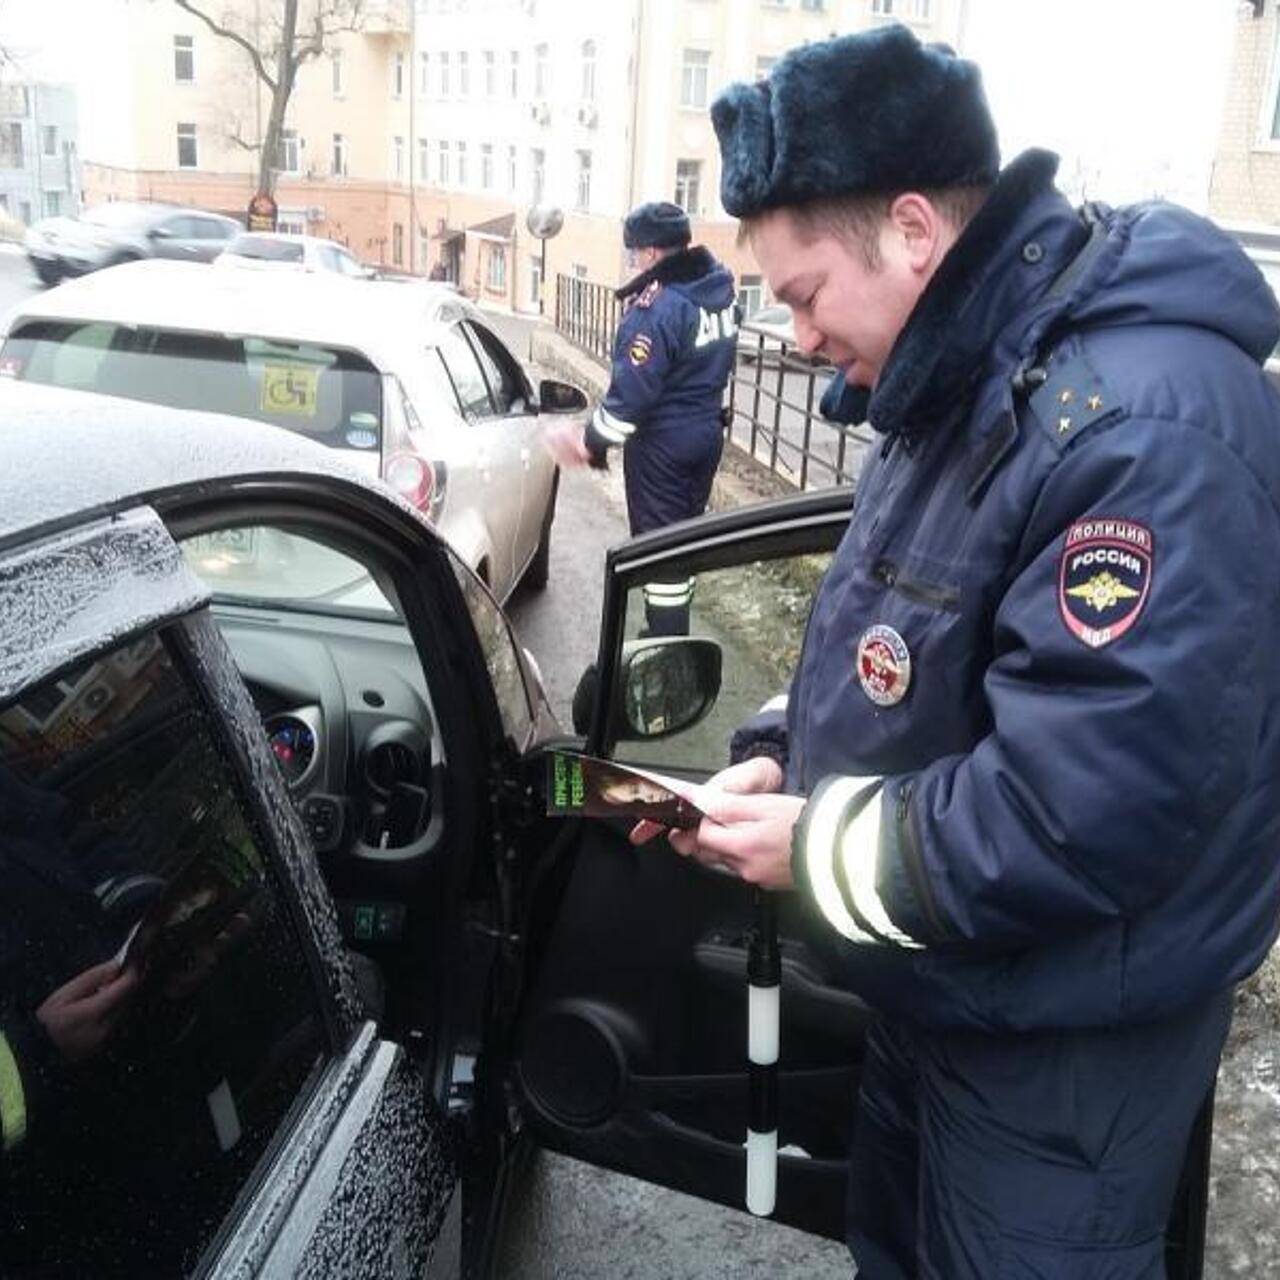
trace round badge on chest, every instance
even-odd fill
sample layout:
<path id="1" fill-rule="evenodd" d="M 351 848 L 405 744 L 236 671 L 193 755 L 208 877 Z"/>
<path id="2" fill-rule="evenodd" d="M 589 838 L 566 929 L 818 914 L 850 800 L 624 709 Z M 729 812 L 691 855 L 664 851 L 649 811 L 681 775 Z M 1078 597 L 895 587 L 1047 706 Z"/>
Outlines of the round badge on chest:
<path id="1" fill-rule="evenodd" d="M 911 657 L 905 642 L 896 630 L 886 625 L 877 624 L 867 629 L 858 642 L 856 661 L 858 677 L 863 690 L 873 703 L 886 707 L 898 704 L 907 693 L 911 679 Z"/>

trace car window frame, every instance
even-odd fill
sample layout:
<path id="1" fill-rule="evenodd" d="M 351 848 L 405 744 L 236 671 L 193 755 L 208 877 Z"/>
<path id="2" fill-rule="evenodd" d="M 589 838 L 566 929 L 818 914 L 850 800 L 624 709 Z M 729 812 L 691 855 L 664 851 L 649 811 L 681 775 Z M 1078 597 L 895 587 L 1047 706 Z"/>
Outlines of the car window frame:
<path id="1" fill-rule="evenodd" d="M 475 405 L 480 402 L 471 403 L 464 399 L 457 374 L 450 360 L 448 352 L 438 343 L 434 345 L 448 373 L 464 419 L 469 423 L 478 424 L 492 420 L 497 416 L 488 380 L 483 367 L 458 319 L 445 326 L 445 332 L 460 342 L 467 356 L 472 360 L 485 392 L 486 412 L 477 412 Z"/>
<path id="2" fill-rule="evenodd" d="M 470 316 L 459 320 L 459 326 L 473 349 L 490 392 L 490 399 L 497 417 L 506 417 L 522 412 L 513 406 L 522 403 L 526 414 L 532 401 L 532 393 L 518 364 L 499 337 L 485 325 Z M 503 378 L 504 385 L 511 383 L 512 393 L 505 408 L 499 408 L 499 400 L 493 385 L 491 369 Z"/>

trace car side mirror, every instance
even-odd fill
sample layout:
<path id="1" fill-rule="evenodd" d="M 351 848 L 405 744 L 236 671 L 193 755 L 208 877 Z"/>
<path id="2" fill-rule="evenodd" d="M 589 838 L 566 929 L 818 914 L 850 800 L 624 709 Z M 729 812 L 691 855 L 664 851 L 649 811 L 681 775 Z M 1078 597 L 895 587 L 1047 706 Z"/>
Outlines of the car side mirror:
<path id="1" fill-rule="evenodd" d="M 585 411 L 590 403 L 585 393 L 573 385 L 553 379 L 542 379 L 539 384 L 539 399 L 540 413 L 573 413 Z"/>
<path id="2" fill-rule="evenodd" d="M 706 638 L 666 637 L 625 642 L 615 696 L 617 703 L 615 722 L 619 738 L 652 740 L 676 733 L 702 720 L 715 704 L 721 686 L 722 652 L 718 642 Z M 598 684 L 594 663 L 583 674 L 573 700 L 574 732 L 584 735 L 588 732 Z"/>

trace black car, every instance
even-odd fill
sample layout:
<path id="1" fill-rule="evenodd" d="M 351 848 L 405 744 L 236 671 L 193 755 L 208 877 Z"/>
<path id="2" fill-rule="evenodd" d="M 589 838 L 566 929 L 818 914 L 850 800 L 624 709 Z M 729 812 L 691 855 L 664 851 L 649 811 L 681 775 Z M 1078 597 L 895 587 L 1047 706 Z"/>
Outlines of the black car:
<path id="1" fill-rule="evenodd" d="M 103 203 L 88 210 L 79 218 L 51 217 L 35 222 L 26 235 L 27 257 L 40 281 L 52 285 L 64 277 L 80 275 L 119 263 L 155 257 L 210 263 L 243 228 L 238 221 L 217 213 L 171 205 L 120 201 Z"/>
<path id="2" fill-rule="evenodd" d="M 626 820 L 547 818 L 547 751 L 559 745 L 699 778 L 722 763 L 728 729 L 747 715 L 795 655 L 810 586 L 848 521 L 849 491 L 828 491 L 692 522 L 634 540 L 609 554 L 594 717 L 585 741 L 558 732 L 534 673 L 494 599 L 417 512 L 316 445 L 256 424 L 21 384 L 4 384 L 0 476 L 0 1272 L 7 1276 L 488 1275 L 507 1201 L 531 1143 L 729 1205 L 742 1205 L 747 1104 L 745 977 L 751 890 L 659 847 L 632 848 Z M 784 898 L 778 1219 L 810 1232 L 841 1236 L 845 1143 L 868 1009 L 833 982 L 808 919 Z M 1191 1148 L 1168 1253 L 1173 1277 L 1199 1276 L 1207 1169 L 1207 1115 Z M 644 581 L 696 573 L 698 639 L 638 640 Z M 739 604 L 768 599 L 748 636 Z"/>

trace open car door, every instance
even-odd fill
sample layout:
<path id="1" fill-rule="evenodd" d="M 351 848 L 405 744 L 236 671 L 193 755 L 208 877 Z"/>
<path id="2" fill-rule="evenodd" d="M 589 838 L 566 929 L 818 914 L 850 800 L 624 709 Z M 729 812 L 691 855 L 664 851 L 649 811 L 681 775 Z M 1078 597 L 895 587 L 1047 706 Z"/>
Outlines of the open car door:
<path id="1" fill-rule="evenodd" d="M 752 922 L 752 888 L 676 855 L 663 837 L 639 849 L 628 844 L 629 819 L 568 819 L 541 903 L 552 918 L 544 955 L 535 958 L 516 1044 L 518 1083 L 537 1138 L 559 1152 L 729 1206 L 743 1207 L 746 1182 L 748 951 Z M 813 593 L 849 520 L 851 492 L 830 490 L 705 518 L 632 540 L 608 555 L 598 690 L 585 749 L 591 754 L 699 781 L 727 765 L 730 735 L 768 700 L 785 693 L 799 653 Z M 866 1029 L 873 1014 L 856 996 L 833 981 L 826 925 L 793 893 L 779 902 L 781 990 L 776 1219 L 809 1232 L 843 1239 L 846 1157 Z M 671 583 L 693 581 L 690 635 L 719 645 L 718 690 L 649 677 L 655 641 L 642 639 L 645 582 Z M 1184 1279 L 1200 1275 L 1208 1166 L 1208 1109 L 1193 1141 L 1170 1233 L 1169 1274 Z"/>

